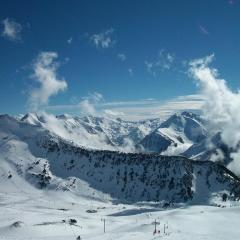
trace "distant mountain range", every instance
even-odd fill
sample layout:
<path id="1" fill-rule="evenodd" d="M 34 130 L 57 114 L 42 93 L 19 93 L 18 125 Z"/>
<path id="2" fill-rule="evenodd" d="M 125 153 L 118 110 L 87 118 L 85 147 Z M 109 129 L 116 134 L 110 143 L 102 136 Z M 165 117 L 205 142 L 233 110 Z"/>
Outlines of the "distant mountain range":
<path id="1" fill-rule="evenodd" d="M 207 132 L 205 128 L 203 119 L 199 116 L 195 114 L 187 112 L 182 112 L 184 113 L 175 114 L 168 119 L 164 121 L 160 119 L 153 119 L 136 122 L 125 121 L 120 119 L 116 119 L 90 116 L 80 117 L 73 117 L 69 115 L 64 115 L 56 116 L 45 114 L 28 113 L 19 120 L 21 121 L 36 126 L 40 126 L 61 137 L 67 140 L 70 140 L 81 146 L 85 146 L 89 148 L 107 150 L 116 150 L 132 152 L 139 151 L 161 153 L 172 155 L 181 154 L 193 145 L 207 138 Z"/>
<path id="2" fill-rule="evenodd" d="M 163 121 L 158 118 L 145 120 L 137 122 L 125 121 L 118 118 L 116 119 L 112 118 L 89 116 L 79 117 L 75 117 L 68 115 L 63 115 L 55 116 L 44 113 L 40 114 L 33 113 L 29 113 L 16 119 L 22 122 L 41 127 L 59 136 L 64 139 L 72 142 L 82 147 L 86 147 L 90 149 L 107 150 L 125 152 L 158 153 L 164 155 L 173 156 L 178 155 L 197 160 L 209 160 L 220 161 L 227 165 L 231 160 L 231 153 L 235 150 L 230 148 L 222 141 L 220 131 L 214 135 L 210 135 L 206 128 L 207 122 L 199 115 L 187 111 L 175 114 Z"/>
<path id="3" fill-rule="evenodd" d="M 109 150 L 113 150 L 131 152 L 135 151 L 135 145 L 141 141 L 145 136 L 149 134 L 159 126 L 162 120 L 158 119 L 153 119 L 136 122 L 124 121 L 118 118 L 116 119 L 90 116 L 78 117 L 73 117 L 69 115 L 64 115 L 56 116 L 45 114 L 28 113 L 19 120 L 21 121 L 36 126 L 40 126 L 65 139 L 72 141 L 80 146 L 82 146 L 94 149 Z"/>

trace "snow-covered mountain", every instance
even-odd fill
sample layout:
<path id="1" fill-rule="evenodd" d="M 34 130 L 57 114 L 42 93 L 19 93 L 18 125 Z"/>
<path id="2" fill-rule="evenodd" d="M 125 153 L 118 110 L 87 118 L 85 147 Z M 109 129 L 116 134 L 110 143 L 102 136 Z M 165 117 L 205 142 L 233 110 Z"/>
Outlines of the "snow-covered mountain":
<path id="1" fill-rule="evenodd" d="M 210 136 L 207 138 L 203 139 L 199 142 L 194 144 L 182 154 L 187 157 L 192 159 L 206 161 L 204 160 L 209 160 L 217 162 L 220 162 L 226 166 L 234 159 L 231 158 L 231 154 L 239 150 L 231 148 L 225 143 L 224 143 L 221 137 L 221 133 L 219 132 L 217 133 L 211 137 Z"/>
<path id="2" fill-rule="evenodd" d="M 121 153 L 113 151 L 91 150 L 82 147 L 57 135 L 38 124 L 32 124 L 22 120 L 18 120 L 7 115 L 2 115 L 0 118 L 0 159 L 1 163 L 0 170 L 1 176 L 6 183 L 0 188 L 11 188 L 21 181 L 21 187 L 23 191 L 29 185 L 38 188 L 52 190 L 69 191 L 75 194 L 88 196 L 93 195 L 97 198 L 100 198 L 106 194 L 119 201 L 128 201 L 132 202 L 145 201 L 156 201 L 165 202 L 165 204 L 185 202 L 213 204 L 216 199 L 221 199 L 225 195 L 228 199 L 235 200 L 239 198 L 240 194 L 240 179 L 224 167 L 213 162 L 207 161 L 196 161 L 190 160 L 184 157 L 171 157 L 154 154 L 132 153 Z"/>
<path id="3" fill-rule="evenodd" d="M 178 155 L 183 153 L 194 144 L 198 143 L 207 138 L 207 132 L 204 125 L 204 120 L 199 116 L 193 113 L 185 112 L 177 113 L 172 116 L 168 119 L 162 123 L 161 123 L 159 127 L 151 133 L 144 137 L 140 143 L 140 145 L 144 150 L 146 152 L 155 152 L 170 155 Z"/>
<path id="4" fill-rule="evenodd" d="M 67 140 L 70 140 L 79 145 L 94 149 L 111 150 L 116 150 L 128 152 L 132 152 L 135 151 L 135 145 L 147 135 L 159 126 L 161 122 L 160 119 L 153 119 L 136 122 L 124 121 L 120 119 L 116 119 L 104 117 L 87 116 L 83 117 L 73 117 L 69 115 L 65 115 L 55 116 L 44 113 L 40 114 L 30 113 L 22 117 L 20 121 L 33 125 L 40 126 L 61 137 Z"/>
<path id="5" fill-rule="evenodd" d="M 232 160 L 230 154 L 235 150 L 229 148 L 221 139 L 221 134 L 220 132 L 213 136 L 209 135 L 206 129 L 207 122 L 198 115 L 190 112 L 175 113 L 168 119 L 163 122 L 159 119 L 152 119 L 136 122 L 125 121 L 118 119 L 103 117 L 86 116 L 84 117 L 75 117 L 68 115 L 55 116 L 44 113 L 39 114 L 31 113 L 21 116 L 16 117 L 17 120 L 27 123 L 31 125 L 39 126 L 59 136 L 64 139 L 81 146 L 93 149 L 127 152 L 142 152 L 159 153 L 170 156 L 179 155 L 187 157 L 196 160 L 202 160 L 221 161 L 226 165 Z"/>
<path id="6" fill-rule="evenodd" d="M 27 114 L 20 119 L 23 122 L 33 125 L 40 126 L 65 139 L 73 142 L 78 145 L 93 149 L 129 152 L 150 152 L 161 153 L 167 155 L 177 155 L 182 154 L 187 151 L 190 147 L 206 139 L 207 133 L 204 125 L 205 123 L 201 117 L 195 114 L 187 112 L 175 114 L 165 121 L 163 122 L 159 119 L 153 119 L 136 122 L 125 121 L 118 118 L 118 119 L 103 117 L 86 116 L 82 117 L 75 117 L 68 115 L 64 115 L 56 116 L 43 113 L 40 114 L 32 113 Z"/>

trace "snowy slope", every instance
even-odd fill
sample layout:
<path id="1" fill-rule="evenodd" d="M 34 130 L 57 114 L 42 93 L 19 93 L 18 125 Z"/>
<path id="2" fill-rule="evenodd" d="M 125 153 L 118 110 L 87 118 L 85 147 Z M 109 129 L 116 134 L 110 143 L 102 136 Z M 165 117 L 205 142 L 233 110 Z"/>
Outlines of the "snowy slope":
<path id="1" fill-rule="evenodd" d="M 160 239 L 167 240 L 193 240 L 224 240 L 239 239 L 240 230 L 235 227 L 239 225 L 240 206 L 238 201 L 240 180 L 225 168 L 212 162 L 192 161 L 182 157 L 170 157 L 153 154 L 129 154 L 110 151 L 91 150 L 85 149 L 62 138 L 38 124 L 30 124 L 3 114 L 0 119 L 0 239 L 7 240 L 56 240 L 77 239 L 77 235 L 83 239 L 98 240 L 109 239 L 124 240 L 137 240 L 141 239 L 152 240 Z M 229 197 L 226 203 L 221 199 L 224 193 Z M 104 234 L 103 227 L 103 219 L 105 219 L 106 226 Z M 154 233 L 156 219 L 157 234 Z M 187 201 L 188 205 L 179 204 Z"/>
<path id="2" fill-rule="evenodd" d="M 232 161 L 231 154 L 232 153 L 238 150 L 229 147 L 222 141 L 220 132 L 218 132 L 218 133 L 211 137 L 204 139 L 198 143 L 193 144 L 190 148 L 186 150 L 183 154 L 185 156 L 192 159 L 206 161 L 204 160 L 209 160 L 217 162 L 220 162 L 226 166 Z"/>
<path id="3" fill-rule="evenodd" d="M 102 117 L 87 116 L 83 117 L 73 117 L 69 115 L 61 115 L 56 117 L 45 113 L 39 114 L 33 113 L 29 113 L 24 116 L 21 120 L 23 122 L 42 127 L 56 134 L 65 139 L 70 140 L 79 145 L 94 149 L 117 150 L 128 152 L 132 152 L 135 151 L 135 144 L 141 140 L 160 125 L 160 119 L 154 119 L 135 122 L 124 121 L 120 119 L 117 119 Z"/>
<path id="4" fill-rule="evenodd" d="M 240 190 L 237 186 L 240 180 L 233 174 L 225 168 L 212 162 L 193 161 L 183 157 L 170 157 L 153 154 L 120 153 L 111 151 L 90 150 L 82 148 L 69 141 L 67 141 L 41 127 L 23 122 L 7 116 L 0 116 L 1 161 L 9 167 L 5 168 L 5 178 L 10 179 L 17 174 L 37 188 L 56 189 L 75 192 L 77 194 L 82 194 L 82 185 L 89 185 L 89 192 L 96 191 L 99 196 L 104 193 L 109 195 L 113 198 L 122 201 L 128 200 L 132 202 L 145 201 L 160 201 L 170 203 L 177 203 L 191 201 L 195 203 L 211 204 L 213 194 L 220 200 L 224 192 L 233 200 L 237 198 Z M 84 190 L 84 194 L 88 193 Z"/>
<path id="5" fill-rule="evenodd" d="M 111 239 L 122 240 L 137 240 L 141 239 L 148 240 L 193 240 L 227 240 L 238 239 L 240 234 L 239 222 L 240 207 L 235 206 L 230 208 L 199 206 L 191 206 L 187 208 L 163 209 L 156 205 L 147 206 L 122 204 L 114 205 L 109 202 L 90 201 L 84 198 L 72 196 L 67 193 L 60 194 L 55 192 L 47 193 L 41 191 L 23 194 L 11 193 L 0 193 L 0 210 L 2 214 L 0 216 L 0 239 L 9 240 L 74 240 L 81 235 L 81 239 L 100 240 L 107 240 Z M 105 219 L 106 227 L 106 232 L 103 231 L 103 219 Z M 69 224 L 70 219 L 76 219 L 76 224 Z M 155 224 L 156 219 L 157 234 L 154 234 Z M 88 213 L 87 210 L 95 210 L 95 213 Z"/>
<path id="6" fill-rule="evenodd" d="M 197 115 L 192 113 L 186 112 L 177 113 L 172 116 L 161 124 L 157 129 L 148 135 L 140 142 L 140 146 L 147 152 L 155 152 L 170 155 L 178 155 L 184 152 L 194 144 L 200 142 L 207 138 L 207 134 L 206 130 L 204 126 L 204 121 Z"/>
<path id="7" fill-rule="evenodd" d="M 85 199 L 80 196 L 76 196 L 72 195 L 67 192 L 55 192 L 31 191 L 23 193 L 16 192 L 0 192 L 0 210 L 2 214 L 0 216 L 0 239 L 7 240 L 74 240 L 81 235 L 81 239 L 100 240 L 107 240 L 111 239 L 122 240 L 137 240 L 141 239 L 150 240 L 193 240 L 227 240 L 238 239 L 240 234 L 239 222 L 240 207 L 236 205 L 229 208 L 202 206 L 193 206 L 171 209 L 164 209 L 155 204 L 149 205 L 143 205 L 113 204 L 110 202 L 102 202 L 94 200 Z M 103 231 L 103 219 L 105 219 L 106 227 L 106 232 Z M 76 223 L 70 225 L 70 219 L 76 220 Z M 154 234 L 155 224 L 156 219 L 157 234 Z M 89 210 L 95 211 L 95 213 L 89 213 Z"/>

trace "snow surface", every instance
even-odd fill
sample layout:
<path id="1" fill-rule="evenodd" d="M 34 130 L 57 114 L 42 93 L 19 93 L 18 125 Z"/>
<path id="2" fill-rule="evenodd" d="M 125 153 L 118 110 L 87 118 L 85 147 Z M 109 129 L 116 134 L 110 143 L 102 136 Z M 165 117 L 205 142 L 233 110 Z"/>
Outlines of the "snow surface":
<path id="1" fill-rule="evenodd" d="M 1 191 L 0 196 L 0 239 L 7 240 L 24 240 L 37 239 L 55 240 L 59 239 L 66 240 L 76 239 L 80 235 L 82 239 L 90 239 L 109 240 L 113 239 L 124 240 L 154 239 L 185 240 L 199 239 L 203 240 L 226 240 L 239 239 L 240 231 L 239 222 L 240 206 L 235 206 L 225 208 L 202 206 L 195 206 L 181 207 L 173 209 L 162 209 L 155 205 L 132 205 L 122 204 L 114 205 L 108 201 L 98 201 L 91 199 L 86 199 L 81 196 L 75 196 L 67 192 L 60 193 L 51 191 L 47 192 L 29 188 L 22 192 L 16 185 L 16 189 Z M 157 229 L 161 232 L 154 235 L 154 223 L 155 219 L 157 223 Z M 68 224 L 70 219 L 76 219 L 77 223 L 73 225 Z M 103 230 L 103 218 L 106 222 L 106 234 Z M 88 213 L 87 210 L 95 210 L 97 213 Z M 164 235 L 164 224 L 167 232 Z"/>
<path id="2" fill-rule="evenodd" d="M 82 117 L 75 117 L 68 115 L 53 116 L 44 112 L 40 114 L 34 113 L 29 113 L 22 117 L 20 121 L 36 126 L 40 126 L 65 139 L 72 141 L 80 146 L 83 146 L 94 149 L 111 150 L 129 152 L 135 151 L 135 146 L 136 144 L 160 125 L 161 121 L 160 119 L 155 119 L 145 120 L 137 122 L 125 121 L 118 118 L 117 119 L 105 117 L 86 116 Z"/>
<path id="3" fill-rule="evenodd" d="M 141 160 L 145 165 L 148 161 L 153 174 L 155 170 L 151 167 L 160 160 L 152 161 L 152 157 L 158 159 L 155 155 L 146 155 L 122 154 L 112 152 L 81 150 L 93 157 L 89 169 L 81 170 L 83 157 L 74 167 L 71 161 L 79 158 L 78 154 L 70 153 L 77 149 L 81 149 L 78 145 L 62 139 L 52 131 L 48 131 L 37 123 L 38 119 L 33 122 L 24 122 L 6 115 L 0 117 L 0 239 L 7 240 L 41 240 L 45 239 L 53 240 L 62 239 L 66 240 L 75 239 L 80 235 L 81 239 L 118 240 L 153 239 L 186 240 L 190 239 L 219 240 L 238 239 L 240 235 L 239 223 L 240 205 L 238 201 L 228 200 L 224 203 L 220 197 L 224 191 L 228 192 L 231 181 L 238 183 L 230 173 L 223 168 L 219 172 L 219 167 L 213 163 L 190 162 L 190 160 L 186 160 L 187 168 L 183 165 L 176 165 L 169 161 L 166 178 L 170 180 L 173 176 L 181 183 L 181 176 L 188 176 L 186 171 L 190 171 L 191 178 L 184 178 L 187 182 L 193 184 L 191 189 L 194 193 L 197 189 L 197 198 L 186 204 L 176 204 L 173 209 L 154 201 L 126 203 L 120 199 L 116 200 L 107 191 L 107 186 L 111 186 L 111 181 L 102 192 L 100 180 L 104 175 L 109 176 L 114 173 L 113 163 L 120 168 L 122 164 L 131 164 L 135 171 L 139 171 Z M 129 182 L 129 189 L 126 193 L 131 193 L 131 187 L 140 186 L 145 186 L 145 182 L 141 183 L 136 177 L 133 182 Z M 154 234 L 154 220 L 160 233 Z M 85 178 L 91 169 L 93 174 L 89 179 Z M 150 175 L 150 171 L 147 180 L 154 179 L 155 175 Z M 106 234 L 103 230 L 104 218 L 106 222 Z M 104 159 L 103 153 L 114 158 Z M 206 194 L 213 193 L 206 202 Z M 65 146 L 60 152 L 56 146 Z M 70 219 L 76 219 L 76 223 L 71 224 Z M 117 191 L 118 185 L 114 185 L 113 190 Z M 49 147 L 44 150 L 41 143 Z M 206 188 L 206 180 L 211 187 Z M 95 170 L 91 165 L 97 163 Z M 172 175 L 176 171 L 181 175 Z M 98 188 L 93 183 L 100 183 Z M 102 166 L 107 165 L 101 169 L 98 165 Z M 208 178 L 203 177 L 208 174 Z"/>
<path id="4" fill-rule="evenodd" d="M 188 150 L 192 146 L 198 143 L 203 140 L 207 138 L 207 132 L 204 125 L 204 120 L 197 115 L 192 113 L 186 112 L 178 113 L 175 114 L 165 121 L 161 123 L 159 127 L 149 134 L 142 139 L 140 143 L 145 152 L 156 152 L 160 153 L 164 155 L 178 155 L 182 154 Z"/>

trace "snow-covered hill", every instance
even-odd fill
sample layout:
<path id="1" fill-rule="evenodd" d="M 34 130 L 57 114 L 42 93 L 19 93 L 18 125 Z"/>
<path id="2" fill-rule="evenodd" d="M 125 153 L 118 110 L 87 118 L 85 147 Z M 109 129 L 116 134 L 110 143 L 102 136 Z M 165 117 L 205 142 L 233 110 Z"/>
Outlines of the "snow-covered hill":
<path id="1" fill-rule="evenodd" d="M 0 213 L 0 239 L 13 240 L 45 240 L 85 239 L 98 240 L 102 239 L 131 240 L 143 239 L 152 240 L 160 239 L 167 240 L 175 239 L 184 240 L 197 239 L 216 240 L 237 239 L 240 233 L 236 227 L 239 223 L 239 214 L 240 180 L 231 172 L 222 166 L 210 161 L 194 161 L 183 157 L 163 156 L 156 154 L 132 153 L 122 153 L 114 151 L 93 150 L 81 147 L 72 141 L 62 137 L 43 125 L 43 121 L 30 123 L 23 120 L 5 115 L 0 115 Z"/>
<path id="2" fill-rule="evenodd" d="M 198 143 L 207 138 L 207 132 L 205 128 L 203 119 L 199 116 L 195 114 L 187 112 L 183 112 L 181 113 L 177 113 L 172 116 L 161 124 L 158 128 L 148 135 L 140 142 L 140 146 L 147 152 L 156 152 L 169 155 L 178 155 L 184 152 L 194 144 Z"/>
<path id="3" fill-rule="evenodd" d="M 91 150 L 80 147 L 72 142 L 62 138 L 40 126 L 21 121 L 6 115 L 0 116 L 0 154 L 2 176 L 10 187 L 15 184 L 20 181 L 38 188 L 52 190 L 69 191 L 77 194 L 89 196 L 93 194 L 98 198 L 102 198 L 103 195 L 107 195 L 119 201 L 128 201 L 132 202 L 145 201 L 153 201 L 164 202 L 167 204 L 185 202 L 213 204 L 216 199 L 221 200 L 224 194 L 231 200 L 237 200 L 240 194 L 240 180 L 232 173 L 222 166 L 212 162 L 193 161 L 183 157 L 168 157 L 155 154 L 131 153 L 122 153 L 111 151 Z M 23 190 L 26 184 L 22 184 Z"/>

